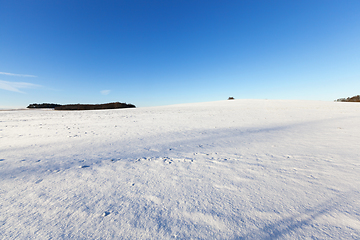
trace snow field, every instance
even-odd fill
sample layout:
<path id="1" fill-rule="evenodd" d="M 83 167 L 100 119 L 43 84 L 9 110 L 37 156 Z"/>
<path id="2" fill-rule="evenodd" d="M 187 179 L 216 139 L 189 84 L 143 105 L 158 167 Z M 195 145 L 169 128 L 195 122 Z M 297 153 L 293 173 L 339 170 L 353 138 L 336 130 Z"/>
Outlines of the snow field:
<path id="1" fill-rule="evenodd" d="M 60 111 L 38 110 L 0 111 L 0 239 L 9 239 L 182 239 L 360 239 L 360 179 L 359 174 L 360 104 L 307 101 L 237 100 L 160 107 L 91 111 Z"/>

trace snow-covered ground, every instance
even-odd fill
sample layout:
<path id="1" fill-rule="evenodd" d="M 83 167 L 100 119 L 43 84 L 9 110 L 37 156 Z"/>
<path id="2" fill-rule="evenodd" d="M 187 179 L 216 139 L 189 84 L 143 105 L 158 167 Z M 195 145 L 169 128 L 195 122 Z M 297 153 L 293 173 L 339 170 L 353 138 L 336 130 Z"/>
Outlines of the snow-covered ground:
<path id="1" fill-rule="evenodd" d="M 63 111 L 39 110 L 0 111 L 0 239 L 215 239 L 360 239 L 360 104 L 310 101 L 237 100 L 159 107 L 90 111 Z"/>

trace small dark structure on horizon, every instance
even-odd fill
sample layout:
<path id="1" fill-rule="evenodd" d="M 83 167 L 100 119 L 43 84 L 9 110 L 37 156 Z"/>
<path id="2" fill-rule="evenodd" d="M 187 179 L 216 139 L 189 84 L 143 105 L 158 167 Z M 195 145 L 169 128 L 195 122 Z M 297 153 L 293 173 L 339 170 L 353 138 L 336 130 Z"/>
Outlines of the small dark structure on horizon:
<path id="1" fill-rule="evenodd" d="M 229 97 L 228 100 L 234 100 L 234 97 Z"/>

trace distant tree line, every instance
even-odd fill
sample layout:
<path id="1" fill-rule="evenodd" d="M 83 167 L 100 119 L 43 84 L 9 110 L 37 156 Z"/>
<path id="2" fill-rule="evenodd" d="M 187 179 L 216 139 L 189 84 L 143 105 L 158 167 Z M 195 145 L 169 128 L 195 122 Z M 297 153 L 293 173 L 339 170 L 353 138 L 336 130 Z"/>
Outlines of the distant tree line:
<path id="1" fill-rule="evenodd" d="M 107 109 L 128 108 L 135 108 L 136 106 L 132 104 L 123 103 L 117 102 L 112 102 L 114 103 L 96 104 L 66 104 L 68 105 L 52 104 L 47 103 L 39 104 L 31 104 L 26 108 L 53 108 L 56 110 L 94 110 Z"/>
<path id="2" fill-rule="evenodd" d="M 53 108 L 61 106 L 60 104 L 48 103 L 44 103 L 40 104 L 34 103 L 35 104 L 30 104 L 26 107 L 29 108 Z"/>
<path id="3" fill-rule="evenodd" d="M 339 102 L 360 102 L 360 95 L 355 96 L 346 98 L 340 98 L 334 101 Z"/>
<path id="4" fill-rule="evenodd" d="M 96 104 L 73 104 L 63 105 L 53 108 L 56 110 L 91 110 L 108 109 L 127 108 L 135 108 L 136 106 L 132 104 L 129 104 L 117 102 L 112 102 L 114 103 Z"/>

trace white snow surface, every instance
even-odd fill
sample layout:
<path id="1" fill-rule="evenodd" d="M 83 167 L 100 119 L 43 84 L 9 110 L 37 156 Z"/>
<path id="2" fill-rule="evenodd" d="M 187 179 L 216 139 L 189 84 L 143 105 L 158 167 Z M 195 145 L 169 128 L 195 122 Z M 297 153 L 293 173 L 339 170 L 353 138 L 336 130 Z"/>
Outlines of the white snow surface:
<path id="1" fill-rule="evenodd" d="M 10 111 L 0 111 L 0 239 L 360 239 L 360 104 L 312 101 L 258 100 L 234 100 L 147 108 L 83 111 L 28 110 Z"/>

